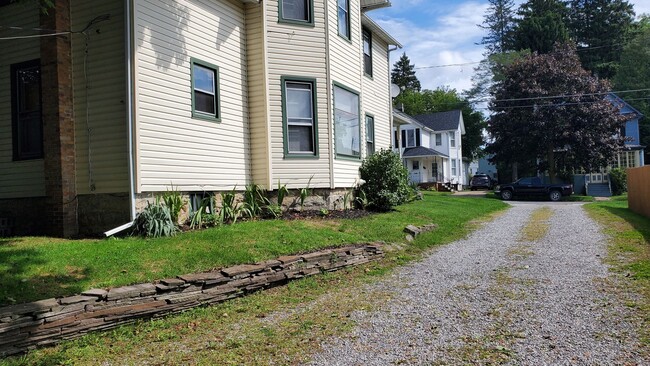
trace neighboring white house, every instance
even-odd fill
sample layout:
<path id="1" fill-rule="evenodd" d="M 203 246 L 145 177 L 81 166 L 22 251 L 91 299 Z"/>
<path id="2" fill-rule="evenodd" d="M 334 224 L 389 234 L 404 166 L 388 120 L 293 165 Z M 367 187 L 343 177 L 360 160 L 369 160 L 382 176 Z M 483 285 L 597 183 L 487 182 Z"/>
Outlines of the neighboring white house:
<path id="1" fill-rule="evenodd" d="M 149 198 L 172 187 L 188 195 L 242 188 L 253 182 L 272 190 L 280 182 L 291 188 L 312 187 L 334 192 L 354 186 L 362 159 L 376 150 L 390 147 L 392 119 L 391 110 L 389 50 L 401 45 L 367 16 L 366 11 L 391 5 L 388 0 L 107 0 L 103 1 L 55 0 L 56 7 L 41 16 L 37 1 L 16 3 L 0 0 L 0 46 L 4 49 L 0 69 L 0 111 L 0 218 L 15 218 L 16 233 L 45 233 L 64 236 L 103 231 L 130 221 Z M 43 29 L 57 29 L 56 35 Z M 44 92 L 58 89 L 60 94 Z"/>
<path id="2" fill-rule="evenodd" d="M 463 164 L 462 155 L 462 137 L 465 133 L 465 129 L 461 111 L 457 110 L 414 116 L 410 116 L 402 112 L 393 110 L 394 128 L 393 140 L 409 172 L 410 180 L 415 183 L 446 183 L 462 185 L 467 185 L 468 181 Z"/>

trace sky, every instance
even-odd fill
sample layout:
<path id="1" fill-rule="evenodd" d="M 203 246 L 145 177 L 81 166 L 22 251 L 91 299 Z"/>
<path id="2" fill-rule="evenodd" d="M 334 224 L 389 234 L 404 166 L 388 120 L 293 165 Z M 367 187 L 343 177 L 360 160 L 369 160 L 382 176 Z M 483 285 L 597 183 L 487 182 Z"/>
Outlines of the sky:
<path id="1" fill-rule="evenodd" d="M 416 75 L 420 81 L 423 89 L 433 89 L 446 86 L 462 91 L 470 88 L 474 65 L 439 67 L 440 65 L 461 64 L 481 61 L 484 50 L 482 45 L 478 45 L 486 31 L 477 26 L 482 23 L 488 4 L 488 0 L 391 0 L 392 7 L 372 11 L 367 14 L 402 44 L 403 49 L 391 52 L 391 68 L 404 51 L 416 68 Z M 650 13 L 650 0 L 627 0 L 633 5 L 637 14 Z M 514 0 L 518 4 L 524 0 Z"/>

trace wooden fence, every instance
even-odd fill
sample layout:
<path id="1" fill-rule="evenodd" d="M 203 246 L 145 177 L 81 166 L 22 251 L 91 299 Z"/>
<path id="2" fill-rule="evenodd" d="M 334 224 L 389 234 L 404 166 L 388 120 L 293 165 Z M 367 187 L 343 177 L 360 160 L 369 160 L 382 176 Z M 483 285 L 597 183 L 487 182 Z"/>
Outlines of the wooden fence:
<path id="1" fill-rule="evenodd" d="M 635 212 L 650 218 L 650 164 L 642 167 L 629 169 L 627 171 L 628 193 L 628 204 L 630 209 Z"/>

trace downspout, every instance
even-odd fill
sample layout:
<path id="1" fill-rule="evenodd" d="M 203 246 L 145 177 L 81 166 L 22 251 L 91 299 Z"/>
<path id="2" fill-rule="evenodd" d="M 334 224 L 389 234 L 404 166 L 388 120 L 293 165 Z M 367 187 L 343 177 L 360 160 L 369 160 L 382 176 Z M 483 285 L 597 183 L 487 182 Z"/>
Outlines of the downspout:
<path id="1" fill-rule="evenodd" d="M 388 93 L 390 101 L 389 102 L 389 141 L 391 141 L 394 135 L 393 130 L 394 125 L 393 110 L 393 99 L 391 93 L 391 88 L 392 80 L 388 85 Z M 402 152 L 399 145 L 399 141 L 401 136 L 400 127 L 396 128 L 397 134 L 397 141 L 394 141 L 394 146 L 392 147 L 397 149 L 400 160 L 402 159 Z M 391 71 L 390 58 L 390 53 L 400 48 L 398 45 L 393 48 L 388 47 L 387 52 L 387 62 L 388 68 L 389 80 L 391 79 L 390 75 Z"/>
<path id="2" fill-rule="evenodd" d="M 333 104 L 332 100 L 333 96 L 333 91 L 331 75 L 330 45 L 329 22 L 329 6 L 327 0 L 325 3 L 325 19 L 324 23 L 325 41 L 325 52 L 326 74 L 327 109 L 327 123 L 329 136 L 328 137 L 329 163 L 329 179 L 330 189 L 335 189 L 334 164 L 335 151 L 333 126 L 334 122 L 333 115 Z"/>
<path id="3" fill-rule="evenodd" d="M 103 233 L 106 237 L 111 236 L 132 227 L 136 216 L 136 204 L 134 182 L 134 151 L 133 147 L 134 143 L 133 132 L 134 127 L 133 114 L 133 95 L 132 44 L 132 31 L 131 20 L 132 14 L 131 10 L 132 6 L 132 0 L 125 0 L 125 56 L 126 78 L 126 103 L 127 125 L 128 164 L 129 180 L 130 221 L 127 223 Z"/>

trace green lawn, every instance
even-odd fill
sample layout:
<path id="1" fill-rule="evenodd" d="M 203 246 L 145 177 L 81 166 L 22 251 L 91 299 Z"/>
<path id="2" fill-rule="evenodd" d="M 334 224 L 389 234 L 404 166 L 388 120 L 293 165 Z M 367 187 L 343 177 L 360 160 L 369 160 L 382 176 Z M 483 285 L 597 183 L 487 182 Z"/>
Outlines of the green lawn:
<path id="1" fill-rule="evenodd" d="M 605 229 L 605 233 L 610 237 L 611 244 L 609 250 L 608 262 L 612 266 L 613 270 L 624 274 L 625 284 L 631 292 L 642 294 L 638 299 L 628 303 L 628 305 L 637 308 L 640 312 L 643 326 L 640 330 L 643 341 L 650 346 L 650 218 L 637 214 L 628 209 L 627 196 L 618 196 L 609 201 L 601 201 L 589 204 L 585 206 L 591 216 L 602 224 Z"/>
<path id="2" fill-rule="evenodd" d="M 424 200 L 400 206 L 395 211 L 352 220 L 266 221 L 241 222 L 237 224 L 182 234 L 172 238 L 149 239 L 133 238 L 94 240 L 66 240 L 41 237 L 0 238 L 0 306 L 74 294 L 95 287 L 105 288 L 152 281 L 158 279 L 238 264 L 255 262 L 283 255 L 309 251 L 324 247 L 369 241 L 404 242 L 403 228 L 408 224 L 421 225 L 434 222 L 439 225 L 436 234 L 428 237 L 426 244 L 419 240 L 414 245 L 432 245 L 447 241 L 461 235 L 466 222 L 506 206 L 502 202 L 471 197 L 457 197 L 431 192 L 424 192 Z"/>

